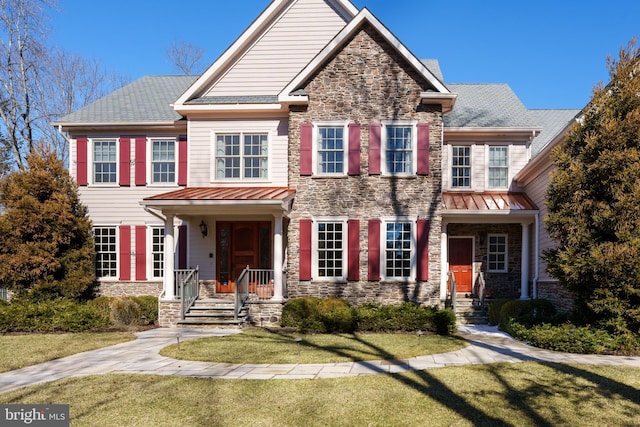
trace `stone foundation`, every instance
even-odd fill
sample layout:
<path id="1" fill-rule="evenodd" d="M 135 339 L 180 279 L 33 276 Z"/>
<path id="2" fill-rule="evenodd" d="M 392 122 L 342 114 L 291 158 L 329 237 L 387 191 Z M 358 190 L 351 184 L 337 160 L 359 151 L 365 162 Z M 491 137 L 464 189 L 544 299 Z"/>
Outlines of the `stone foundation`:
<path id="1" fill-rule="evenodd" d="M 540 281 L 537 285 L 537 297 L 543 299 L 549 300 L 554 306 L 559 313 L 567 313 L 573 310 L 573 295 L 567 290 L 557 281 Z"/>
<path id="2" fill-rule="evenodd" d="M 127 296 L 144 296 L 149 295 L 156 296 L 160 295 L 163 289 L 163 285 L 162 282 L 137 281 L 105 281 L 99 282 L 98 289 L 98 294 L 102 296 L 116 297 Z"/>
<path id="3" fill-rule="evenodd" d="M 181 317 L 181 302 L 178 300 L 173 300 L 159 299 L 159 314 L 158 322 L 160 327 L 168 327 L 173 328 L 177 327 L 178 322 Z"/>
<path id="4" fill-rule="evenodd" d="M 253 326 L 262 327 L 279 327 L 282 315 L 282 312 L 285 302 L 278 303 L 267 301 L 258 301 L 256 302 L 249 302 L 248 322 Z"/>

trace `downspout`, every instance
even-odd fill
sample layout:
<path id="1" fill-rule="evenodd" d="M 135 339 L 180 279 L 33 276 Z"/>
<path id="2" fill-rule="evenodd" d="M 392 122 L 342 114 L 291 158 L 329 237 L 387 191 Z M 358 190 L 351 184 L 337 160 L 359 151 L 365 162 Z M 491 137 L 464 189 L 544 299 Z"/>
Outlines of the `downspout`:
<path id="1" fill-rule="evenodd" d="M 153 215 L 160 219 L 164 222 L 166 222 L 166 217 L 159 213 L 146 206 L 143 207 L 144 210 L 152 215 Z"/>
<path id="2" fill-rule="evenodd" d="M 533 298 L 537 298 L 538 296 L 537 288 L 539 277 L 540 259 L 540 255 L 539 251 L 540 247 L 540 215 L 539 210 L 535 216 L 535 247 L 534 251 L 535 255 L 534 272 L 534 277 L 532 281 L 532 293 Z"/>

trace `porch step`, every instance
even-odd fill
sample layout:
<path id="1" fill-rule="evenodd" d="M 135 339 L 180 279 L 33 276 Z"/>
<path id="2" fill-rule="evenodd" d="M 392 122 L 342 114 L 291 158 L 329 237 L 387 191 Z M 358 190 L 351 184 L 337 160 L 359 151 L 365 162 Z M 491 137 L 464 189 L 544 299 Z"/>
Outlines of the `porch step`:
<path id="1" fill-rule="evenodd" d="M 247 307 L 242 307 L 237 318 L 235 316 L 235 303 L 233 300 L 216 298 L 197 299 L 194 304 L 186 314 L 185 319 L 178 321 L 178 324 L 183 325 L 210 327 L 224 327 L 235 326 L 240 327 L 246 322 L 247 316 Z"/>
<path id="2" fill-rule="evenodd" d="M 480 307 L 480 301 L 473 298 L 456 298 L 456 307 L 455 312 L 458 324 L 488 324 L 488 316 L 486 308 Z"/>

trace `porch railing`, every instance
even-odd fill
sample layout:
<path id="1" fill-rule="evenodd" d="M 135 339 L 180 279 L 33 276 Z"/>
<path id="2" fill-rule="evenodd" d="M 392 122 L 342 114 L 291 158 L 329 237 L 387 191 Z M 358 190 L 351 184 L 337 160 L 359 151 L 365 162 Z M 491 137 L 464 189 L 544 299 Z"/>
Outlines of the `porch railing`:
<path id="1" fill-rule="evenodd" d="M 274 271 L 265 269 L 253 269 L 247 266 L 237 279 L 235 289 L 235 318 L 237 319 L 245 303 L 252 297 L 257 299 L 266 300 L 270 299 L 273 295 L 274 289 L 273 276 L 274 278 Z"/>
<path id="2" fill-rule="evenodd" d="M 199 268 L 197 265 L 195 269 L 181 270 L 175 270 L 175 282 L 177 290 L 176 295 L 179 295 L 181 302 L 181 319 L 184 320 L 186 314 L 199 296 Z"/>
<path id="3" fill-rule="evenodd" d="M 449 302 L 450 306 L 455 313 L 456 307 L 456 301 L 457 285 L 454 273 L 453 271 L 449 271 L 448 274 L 448 284 L 449 298 Z"/>
<path id="4" fill-rule="evenodd" d="M 474 293 L 479 302 L 481 308 L 485 308 L 485 293 L 486 285 L 483 272 L 479 272 L 474 287 Z"/>

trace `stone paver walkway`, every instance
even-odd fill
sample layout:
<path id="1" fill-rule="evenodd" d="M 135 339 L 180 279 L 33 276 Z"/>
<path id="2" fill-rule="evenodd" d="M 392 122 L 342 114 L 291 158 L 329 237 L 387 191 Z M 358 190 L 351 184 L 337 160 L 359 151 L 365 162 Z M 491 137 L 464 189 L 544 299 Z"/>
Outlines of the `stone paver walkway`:
<path id="1" fill-rule="evenodd" d="M 413 370 L 423 370 L 455 365 L 528 361 L 631 366 L 640 367 L 640 357 L 568 354 L 538 349 L 519 342 L 491 327 L 483 326 L 461 326 L 458 333 L 470 343 L 466 348 L 447 353 L 415 357 L 403 360 L 354 362 L 319 364 L 290 364 L 286 365 L 218 363 L 175 360 L 159 355 L 159 350 L 168 345 L 200 337 L 227 335 L 240 332 L 236 330 L 194 329 L 155 329 L 137 333 L 138 339 L 128 342 L 92 351 L 81 353 L 36 365 L 0 374 L 0 394 L 26 386 L 65 378 L 114 373 L 131 373 L 227 379 L 314 379 L 401 372 Z"/>

